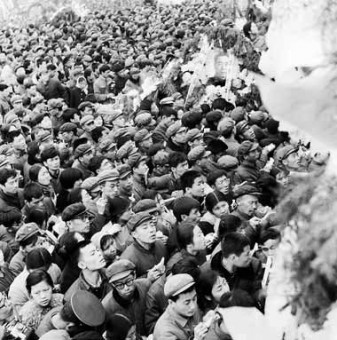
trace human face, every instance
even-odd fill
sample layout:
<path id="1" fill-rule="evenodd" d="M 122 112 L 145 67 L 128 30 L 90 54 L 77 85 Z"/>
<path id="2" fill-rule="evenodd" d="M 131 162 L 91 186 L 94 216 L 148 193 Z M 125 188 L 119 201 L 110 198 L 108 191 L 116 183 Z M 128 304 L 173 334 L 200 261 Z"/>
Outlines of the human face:
<path id="1" fill-rule="evenodd" d="M 249 216 L 249 217 L 253 217 L 255 213 L 258 206 L 258 200 L 255 196 L 249 195 L 244 195 L 237 200 L 237 207 L 238 211 Z"/>
<path id="2" fill-rule="evenodd" d="M 218 276 L 216 281 L 213 285 L 211 293 L 212 295 L 213 300 L 217 303 L 219 303 L 223 294 L 224 294 L 230 291 L 229 285 L 228 284 L 226 280 L 220 276 Z"/>
<path id="3" fill-rule="evenodd" d="M 216 179 L 215 184 L 215 189 L 219 191 L 225 195 L 227 195 L 229 193 L 230 179 L 228 178 L 224 175 Z"/>
<path id="4" fill-rule="evenodd" d="M 90 150 L 84 154 L 81 158 L 80 160 L 81 162 L 84 166 L 88 166 L 90 163 L 90 162 L 94 155 L 92 150 Z"/>
<path id="5" fill-rule="evenodd" d="M 247 129 L 242 133 L 244 134 L 242 134 L 245 140 L 254 141 L 256 138 L 256 136 L 254 131 L 251 127 Z"/>
<path id="6" fill-rule="evenodd" d="M 228 214 L 229 212 L 229 206 L 227 202 L 225 201 L 219 201 L 214 207 L 212 211 L 212 212 L 216 217 L 220 218 L 224 215 Z"/>
<path id="7" fill-rule="evenodd" d="M 188 169 L 188 162 L 186 161 L 183 162 L 178 164 L 176 168 L 173 168 L 175 173 L 176 173 L 176 175 L 179 179 Z"/>
<path id="8" fill-rule="evenodd" d="M 95 128 L 96 127 L 94 121 L 89 121 L 88 123 L 83 126 L 85 131 L 89 133 L 93 131 Z"/>
<path id="9" fill-rule="evenodd" d="M 80 254 L 78 264 L 79 268 L 83 270 L 83 269 L 87 269 L 90 271 L 96 271 L 101 269 L 105 267 L 106 263 L 101 251 L 95 247 L 95 246 L 92 242 L 85 247 L 80 250 Z"/>
<path id="10" fill-rule="evenodd" d="M 122 189 L 128 192 L 132 191 L 133 187 L 133 178 L 131 174 L 125 179 L 121 180 L 120 181 L 120 189 Z"/>
<path id="11" fill-rule="evenodd" d="M 106 261 L 111 261 L 111 262 L 115 260 L 116 259 L 117 251 L 116 244 L 114 240 L 112 240 L 112 242 L 104 249 L 103 250 L 103 255 Z"/>
<path id="12" fill-rule="evenodd" d="M 293 152 L 295 153 L 291 153 L 283 162 L 287 167 L 293 169 L 297 169 L 299 168 L 301 164 L 300 163 L 300 158 L 297 152 Z"/>
<path id="13" fill-rule="evenodd" d="M 188 219 L 192 222 L 197 222 L 195 223 L 199 222 L 201 215 L 201 214 L 198 208 L 193 208 L 192 210 L 191 208 L 190 214 L 189 212 Z"/>
<path id="14" fill-rule="evenodd" d="M 134 170 L 137 174 L 144 175 L 149 171 L 149 169 L 147 165 L 145 160 L 144 160 L 140 162 L 137 168 L 134 168 Z"/>
<path id="15" fill-rule="evenodd" d="M 74 134 L 72 131 L 66 131 L 62 133 L 62 137 L 64 142 L 67 143 L 71 142 L 73 138 Z"/>
<path id="16" fill-rule="evenodd" d="M 93 114 L 93 110 L 90 106 L 86 106 L 83 111 L 83 115 L 91 115 Z"/>
<path id="17" fill-rule="evenodd" d="M 25 151 L 27 147 L 25 139 L 23 135 L 21 133 L 19 136 L 15 137 L 12 144 L 15 149 Z"/>
<path id="18" fill-rule="evenodd" d="M 193 231 L 193 248 L 196 252 L 197 251 L 205 250 L 206 246 L 205 238 L 200 228 L 201 227 L 195 226 L 194 230 Z"/>
<path id="19" fill-rule="evenodd" d="M 255 161 L 259 159 L 260 155 L 260 151 L 257 149 L 254 150 L 249 152 L 247 156 L 247 159 L 251 161 Z"/>
<path id="20" fill-rule="evenodd" d="M 57 154 L 57 156 L 50 158 L 45 161 L 45 164 L 49 170 L 54 171 L 56 171 L 60 169 L 60 158 Z"/>
<path id="21" fill-rule="evenodd" d="M 31 296 L 34 301 L 41 307 L 46 307 L 50 304 L 52 297 L 52 288 L 46 281 L 42 281 L 37 284 L 31 287 Z"/>
<path id="22" fill-rule="evenodd" d="M 42 167 L 39 172 L 38 175 L 38 183 L 41 183 L 39 184 L 47 186 L 49 185 L 51 181 L 51 177 L 48 171 L 45 167 Z"/>
<path id="23" fill-rule="evenodd" d="M 69 226 L 71 231 L 82 233 L 84 234 L 89 233 L 90 229 L 90 221 L 88 216 L 86 215 L 85 215 L 75 218 L 68 222 Z"/>
<path id="24" fill-rule="evenodd" d="M 234 254 L 233 257 L 233 263 L 236 267 L 243 268 L 248 267 L 251 261 L 250 252 L 250 246 L 248 245 L 246 246 L 245 246 L 242 253 L 238 256 Z"/>
<path id="25" fill-rule="evenodd" d="M 180 294 L 178 298 L 175 302 L 171 300 L 169 300 L 169 301 L 176 313 L 183 317 L 184 318 L 188 318 L 193 317 L 197 309 L 197 296 L 195 290 L 190 291 L 192 292 L 184 293 Z"/>
<path id="26" fill-rule="evenodd" d="M 23 109 L 23 102 L 21 101 L 16 101 L 13 105 L 14 110 L 17 111 L 22 111 Z"/>
<path id="27" fill-rule="evenodd" d="M 135 283 L 134 285 L 135 277 L 133 273 L 124 278 L 112 283 L 112 285 L 117 291 L 120 296 L 121 297 L 127 300 L 128 300 L 132 297 L 135 290 Z"/>
<path id="28" fill-rule="evenodd" d="M 102 192 L 105 197 L 113 198 L 117 196 L 118 195 L 119 187 L 119 182 L 117 181 L 108 181 L 107 183 L 106 181 L 102 187 Z"/>
<path id="29" fill-rule="evenodd" d="M 178 131 L 172 138 L 173 141 L 180 144 L 184 144 L 186 141 L 186 129 L 182 129 Z"/>
<path id="30" fill-rule="evenodd" d="M 155 243 L 156 239 L 156 229 L 155 225 L 152 221 L 148 221 L 144 223 L 143 223 L 136 228 L 133 232 L 132 234 L 135 239 L 140 242 L 146 244 L 150 244 L 148 245 Z"/>
<path id="31" fill-rule="evenodd" d="M 141 142 L 141 146 L 145 149 L 148 150 L 153 144 L 153 142 L 152 137 L 150 137 Z"/>
<path id="32" fill-rule="evenodd" d="M 202 177 L 195 178 L 194 182 L 191 188 L 189 188 L 191 194 L 195 197 L 202 197 L 204 196 L 205 186 L 204 178 L 201 176 Z"/>
<path id="33" fill-rule="evenodd" d="M 8 178 L 5 184 L 1 186 L 4 192 L 4 193 L 9 194 L 15 194 L 18 192 L 19 184 L 19 178 L 17 177 L 12 177 Z"/>
<path id="34" fill-rule="evenodd" d="M 280 241 L 278 240 L 280 239 L 270 239 L 263 243 L 263 244 L 261 247 L 261 249 L 263 252 L 267 257 L 269 256 L 271 257 L 275 255 L 275 251 Z"/>

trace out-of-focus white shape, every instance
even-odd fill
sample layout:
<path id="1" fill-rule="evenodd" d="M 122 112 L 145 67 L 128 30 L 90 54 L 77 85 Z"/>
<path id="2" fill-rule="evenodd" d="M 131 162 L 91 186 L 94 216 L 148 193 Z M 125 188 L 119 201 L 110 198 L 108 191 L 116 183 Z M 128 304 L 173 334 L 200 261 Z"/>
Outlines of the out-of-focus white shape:
<path id="1" fill-rule="evenodd" d="M 219 312 L 220 312 L 223 318 L 225 325 L 229 332 L 233 340 L 281 340 L 282 338 L 277 339 L 273 330 L 273 327 L 267 323 L 265 316 L 259 311 L 255 308 L 239 307 L 232 307 L 228 308 L 219 308 Z"/>
<path id="2" fill-rule="evenodd" d="M 256 75 L 256 82 L 260 89 L 263 102 L 266 107 L 275 118 L 286 121 L 303 131 L 325 147 L 325 151 L 337 150 L 337 110 L 336 112 L 337 102 L 336 92 L 337 86 L 337 68 L 332 66 L 316 69 L 308 76 L 291 83 L 272 82 L 268 78 Z"/>
<path id="3" fill-rule="evenodd" d="M 157 2 L 157 6 L 165 6 L 174 5 L 178 5 L 182 4 L 185 0 L 158 0 Z"/>
<path id="4" fill-rule="evenodd" d="M 266 38 L 268 50 L 262 55 L 259 66 L 263 73 L 280 81 L 292 80 L 295 73 L 295 67 L 299 67 L 303 66 L 312 67 L 329 64 L 331 52 L 336 49 L 333 39 L 334 31 L 328 32 L 329 26 L 324 27 L 324 21 L 326 17 L 325 7 L 327 7 L 327 1 L 307 0 L 276 0 L 273 7 L 273 17 Z M 330 25 L 337 25 L 332 23 Z"/>

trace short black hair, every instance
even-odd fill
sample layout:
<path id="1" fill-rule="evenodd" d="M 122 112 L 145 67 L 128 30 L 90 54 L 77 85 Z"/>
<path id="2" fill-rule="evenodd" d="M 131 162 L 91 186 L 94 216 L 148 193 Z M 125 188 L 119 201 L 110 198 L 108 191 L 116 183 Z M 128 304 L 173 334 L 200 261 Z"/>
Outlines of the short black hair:
<path id="1" fill-rule="evenodd" d="M 244 235 L 238 232 L 232 232 L 234 233 L 229 233 L 223 238 L 221 243 L 222 255 L 224 258 L 228 258 L 231 254 L 235 254 L 236 256 L 240 256 L 242 253 L 245 247 L 250 245 L 250 242 L 248 238 Z"/>
<path id="2" fill-rule="evenodd" d="M 216 180 L 221 177 L 224 176 L 228 177 L 226 171 L 222 170 L 218 170 L 211 172 L 207 177 L 207 183 L 210 187 L 211 186 L 215 185 Z"/>
<path id="3" fill-rule="evenodd" d="M 11 169 L 4 168 L 0 169 L 0 183 L 1 185 L 5 185 L 5 184 L 9 178 L 16 178 L 17 176 L 17 175 L 16 171 L 12 169 Z"/>
<path id="4" fill-rule="evenodd" d="M 173 166 L 174 168 L 178 166 L 178 165 L 187 161 L 187 155 L 181 152 L 174 152 L 169 155 L 169 159 L 168 161 L 169 165 L 172 169 Z"/>
<path id="5" fill-rule="evenodd" d="M 99 69 L 99 73 L 101 74 L 107 71 L 109 71 L 112 69 L 107 65 L 102 65 Z"/>
<path id="6" fill-rule="evenodd" d="M 180 179 L 181 181 L 181 185 L 184 191 L 185 190 L 188 188 L 190 188 L 193 186 L 194 182 L 197 178 L 202 177 L 202 174 L 198 171 L 194 170 L 191 170 L 187 171 L 182 175 Z"/>
<path id="7" fill-rule="evenodd" d="M 39 283 L 44 281 L 53 288 L 54 286 L 51 276 L 45 271 L 43 270 L 35 270 L 29 274 L 26 280 L 26 287 L 29 294 L 31 293 L 31 288 L 35 285 Z"/>
<path id="8" fill-rule="evenodd" d="M 194 231 L 195 226 L 196 228 L 196 223 L 192 223 L 191 221 L 185 221 L 178 224 L 177 231 L 177 240 L 179 245 L 181 249 L 186 249 L 188 245 L 193 243 Z"/>
<path id="9" fill-rule="evenodd" d="M 34 182 L 30 182 L 25 185 L 23 193 L 24 195 L 24 199 L 29 202 L 31 202 L 33 198 L 37 199 L 42 197 L 43 196 L 43 192 L 42 188 L 38 183 Z"/>

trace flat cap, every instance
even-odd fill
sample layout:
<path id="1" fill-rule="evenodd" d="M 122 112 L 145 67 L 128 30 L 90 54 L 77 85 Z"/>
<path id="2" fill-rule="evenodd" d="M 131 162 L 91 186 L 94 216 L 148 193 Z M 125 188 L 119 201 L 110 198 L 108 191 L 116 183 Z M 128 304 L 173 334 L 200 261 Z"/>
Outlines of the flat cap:
<path id="1" fill-rule="evenodd" d="M 162 100 L 158 103 L 163 106 L 164 105 L 170 105 L 174 104 L 174 98 L 172 97 L 166 97 L 162 99 Z"/>
<path id="2" fill-rule="evenodd" d="M 146 161 L 148 160 L 147 156 L 139 154 L 140 153 L 133 153 L 129 155 L 128 160 L 128 165 L 132 168 L 137 167 L 142 161 Z"/>
<path id="3" fill-rule="evenodd" d="M 153 165 L 158 165 L 162 166 L 168 164 L 169 158 L 169 154 L 168 152 L 163 150 L 159 150 L 152 158 Z"/>
<path id="4" fill-rule="evenodd" d="M 128 141 L 122 145 L 117 151 L 116 155 L 119 160 L 123 159 L 124 158 L 128 158 L 130 154 L 131 154 L 136 150 L 133 141 Z"/>
<path id="5" fill-rule="evenodd" d="M 242 134 L 250 128 L 250 126 L 247 121 L 243 120 L 239 122 L 236 125 L 236 132 L 238 135 Z"/>
<path id="6" fill-rule="evenodd" d="M 156 211 L 158 211 L 158 209 L 156 201 L 152 199 L 142 199 L 136 203 L 132 209 L 134 213 L 144 212 L 149 213 Z"/>
<path id="7" fill-rule="evenodd" d="M 117 167 L 118 174 L 119 172 L 119 177 L 121 180 L 125 179 L 132 174 L 132 171 L 130 166 L 126 164 L 123 164 Z"/>
<path id="8" fill-rule="evenodd" d="M 100 142 L 98 147 L 100 151 L 104 152 L 109 151 L 115 148 L 116 148 L 116 143 L 114 143 L 113 138 L 108 138 L 110 137 L 106 138 L 105 138 Z"/>
<path id="9" fill-rule="evenodd" d="M 210 111 L 212 112 L 207 113 L 206 118 L 207 122 L 210 123 L 217 122 L 221 120 L 223 116 L 221 112 L 222 111 L 216 110 L 214 111 Z"/>
<path id="10" fill-rule="evenodd" d="M 260 111 L 252 111 L 251 113 L 250 111 L 249 117 L 252 123 L 257 124 L 258 124 L 267 120 L 268 118 L 268 114 L 266 112 Z"/>
<path id="11" fill-rule="evenodd" d="M 225 156 L 221 156 L 217 161 L 217 163 L 222 169 L 227 170 L 231 170 L 235 168 L 239 165 L 239 162 L 237 158 L 229 155 L 223 155 Z"/>
<path id="12" fill-rule="evenodd" d="M 81 126 L 83 126 L 92 122 L 94 122 L 94 117 L 91 115 L 85 115 L 85 116 L 81 118 L 80 123 Z"/>
<path id="13" fill-rule="evenodd" d="M 86 214 L 87 214 L 86 208 L 85 208 L 84 204 L 80 203 L 75 203 L 68 206 L 63 210 L 62 215 L 62 220 L 65 222 L 78 218 Z"/>
<path id="14" fill-rule="evenodd" d="M 184 130 L 186 130 L 186 127 L 183 127 L 181 121 L 179 120 L 170 125 L 166 131 L 166 136 L 167 138 L 171 138 L 173 136 L 178 132 Z"/>
<path id="15" fill-rule="evenodd" d="M 11 99 L 11 103 L 14 104 L 20 102 L 22 102 L 23 101 L 22 96 L 18 95 L 14 95 Z"/>
<path id="16" fill-rule="evenodd" d="M 20 242 L 24 241 L 33 236 L 36 235 L 40 234 L 41 232 L 37 224 L 35 223 L 28 223 L 23 225 L 22 225 L 17 232 L 15 238 L 16 242 Z"/>
<path id="17" fill-rule="evenodd" d="M 4 118 L 4 124 L 10 125 L 11 124 L 17 121 L 19 121 L 19 119 L 17 115 L 13 112 L 9 112 L 11 113 L 6 114 Z"/>
<path id="18" fill-rule="evenodd" d="M 184 273 L 183 274 L 179 274 L 173 275 L 167 279 L 167 280 L 164 287 L 164 293 L 167 298 L 170 298 L 178 295 L 182 293 L 190 288 L 195 285 L 194 279 L 191 275 Z"/>
<path id="19" fill-rule="evenodd" d="M 152 137 L 152 134 L 146 129 L 142 129 L 138 131 L 137 131 L 134 137 L 134 141 L 136 142 L 140 142 L 150 138 Z"/>
<path id="20" fill-rule="evenodd" d="M 242 155 L 246 155 L 250 152 L 255 150 L 259 148 L 259 144 L 258 143 L 254 143 L 250 141 L 243 141 L 239 147 L 238 150 L 238 154 L 244 156 Z"/>
<path id="21" fill-rule="evenodd" d="M 130 220 L 128 221 L 127 226 L 130 232 L 133 232 L 137 227 L 146 222 L 151 221 L 152 221 L 152 217 L 149 213 L 145 212 L 140 212 L 131 216 Z"/>
<path id="22" fill-rule="evenodd" d="M 199 129 L 195 128 L 192 129 L 187 131 L 186 138 L 187 143 L 189 141 L 194 141 L 194 140 L 199 138 L 200 140 L 203 136 L 203 135 L 200 131 Z"/>
<path id="23" fill-rule="evenodd" d="M 204 146 L 199 145 L 190 150 L 190 151 L 187 156 L 189 161 L 193 161 L 200 160 L 204 157 L 211 155 L 211 153 L 208 149 L 207 151 Z"/>
<path id="24" fill-rule="evenodd" d="M 14 148 L 13 148 L 8 144 L 2 144 L 4 145 L 0 145 L 0 155 L 10 156 L 11 155 L 14 153 Z"/>
<path id="25" fill-rule="evenodd" d="M 98 177 L 90 177 L 86 179 L 81 183 L 81 188 L 87 190 L 87 191 L 91 191 L 98 187 L 99 185 L 99 181 Z"/>
<path id="26" fill-rule="evenodd" d="M 232 118 L 228 117 L 223 117 L 225 118 L 221 119 L 217 127 L 217 130 L 220 132 L 228 132 L 232 131 L 235 125 L 235 121 Z"/>
<path id="27" fill-rule="evenodd" d="M 108 267 L 106 271 L 106 275 L 108 278 L 110 283 L 112 283 L 124 278 L 131 274 L 131 273 L 135 271 L 135 265 L 130 261 L 126 259 L 120 259 L 113 263 Z"/>
<path id="28" fill-rule="evenodd" d="M 247 182 L 244 182 L 240 184 L 233 187 L 233 194 L 234 198 L 237 198 L 246 195 L 260 196 L 261 194 L 257 187 L 252 184 Z"/>
<path id="29" fill-rule="evenodd" d="M 65 123 L 60 127 L 59 132 L 63 133 L 64 132 L 72 132 L 70 131 L 76 132 L 77 128 L 76 124 L 70 122 L 66 122 L 68 123 Z"/>
<path id="30" fill-rule="evenodd" d="M 118 171 L 114 169 L 110 170 L 107 170 L 100 172 L 98 176 L 97 176 L 99 184 L 101 184 L 107 182 L 118 181 L 120 177 Z"/>
<path id="31" fill-rule="evenodd" d="M 69 301 L 72 311 L 79 321 L 84 324 L 91 327 L 96 327 L 102 325 L 105 319 L 105 311 L 102 304 L 96 296 L 89 292 L 84 290 L 77 290 L 71 297 L 70 301 Z M 67 306 L 63 307 L 67 309 Z"/>
<path id="32" fill-rule="evenodd" d="M 81 144 L 75 149 L 74 154 L 75 159 L 81 157 L 87 153 L 88 153 L 93 150 L 92 149 L 91 145 L 87 144 Z"/>
<path id="33" fill-rule="evenodd" d="M 201 112 L 197 111 L 189 111 L 191 112 L 187 112 L 181 117 L 182 125 L 187 127 L 190 128 L 195 128 L 202 120 L 202 116 Z"/>
<path id="34" fill-rule="evenodd" d="M 48 131 L 43 131 L 39 137 L 38 138 L 39 142 L 42 143 L 48 140 L 49 138 L 52 142 L 52 136 L 50 132 Z"/>
<path id="35" fill-rule="evenodd" d="M 86 101 L 82 102 L 78 107 L 78 111 L 79 109 L 80 111 L 85 109 L 85 107 L 89 107 L 92 108 L 94 107 L 92 103 L 88 101 Z"/>
<path id="36" fill-rule="evenodd" d="M 51 109 L 60 108 L 63 106 L 64 102 L 65 101 L 61 98 L 53 98 L 47 101 L 49 102 L 47 104 Z"/>
<path id="37" fill-rule="evenodd" d="M 152 119 L 151 113 L 144 112 L 137 115 L 134 120 L 135 124 L 139 127 L 149 125 L 151 123 Z"/>
<path id="38" fill-rule="evenodd" d="M 236 107 L 235 110 L 234 108 L 230 114 L 231 118 L 236 122 L 238 122 L 244 119 L 245 117 L 245 111 L 243 107 Z"/>

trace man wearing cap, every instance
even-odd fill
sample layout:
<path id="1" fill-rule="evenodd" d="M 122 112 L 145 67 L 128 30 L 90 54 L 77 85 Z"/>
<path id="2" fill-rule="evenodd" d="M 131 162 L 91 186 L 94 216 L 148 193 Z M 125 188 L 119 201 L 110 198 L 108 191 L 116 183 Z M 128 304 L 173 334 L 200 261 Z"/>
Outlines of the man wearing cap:
<path id="1" fill-rule="evenodd" d="M 62 215 L 62 219 L 66 224 L 67 228 L 69 232 L 78 232 L 84 235 L 89 234 L 91 230 L 90 229 L 90 224 L 89 215 L 84 204 L 80 203 L 75 203 L 68 206 L 63 210 Z"/>
<path id="2" fill-rule="evenodd" d="M 81 270 L 80 276 L 70 287 L 65 294 L 64 299 L 66 301 L 70 301 L 74 293 L 80 290 L 87 291 L 95 295 L 101 301 L 108 293 L 112 289 L 105 275 L 102 271 L 106 264 L 105 260 L 101 251 L 94 244 L 89 241 L 83 241 L 78 243 L 77 250 L 73 254 L 73 260 Z"/>
<path id="3" fill-rule="evenodd" d="M 19 170 L 23 173 L 23 170 L 28 158 L 27 149 L 27 144 L 23 133 L 21 129 L 19 131 L 16 127 L 14 131 L 10 131 L 7 135 L 7 139 L 9 143 L 9 145 L 13 148 L 14 154 L 12 158 L 12 164 Z"/>
<path id="4" fill-rule="evenodd" d="M 236 139 L 235 136 L 236 133 L 235 122 L 234 120 L 228 117 L 224 117 L 219 123 L 217 129 L 221 134 L 223 138 L 223 140 L 226 144 L 228 148 L 227 147 L 226 153 L 234 157 L 237 157 L 238 151 L 240 144 Z"/>
<path id="5" fill-rule="evenodd" d="M 83 335 L 89 332 L 92 337 L 94 337 L 98 327 L 104 323 L 105 319 L 105 311 L 99 299 L 94 295 L 88 292 L 81 290 L 75 292 L 69 301 L 62 306 L 54 308 L 44 316 L 38 328 L 35 332 L 37 336 L 41 337 L 45 334 L 51 334 L 51 330 L 66 330 L 72 337 L 79 334 Z M 56 335 L 51 338 L 56 339 Z"/>
<path id="6" fill-rule="evenodd" d="M 138 131 L 137 131 L 134 137 L 134 139 L 136 146 L 142 154 L 147 155 L 151 146 L 153 145 L 152 134 L 146 129 L 142 129 Z"/>
<path id="7" fill-rule="evenodd" d="M 113 290 L 103 299 L 102 303 L 107 315 L 106 325 L 107 331 L 107 340 L 114 340 L 118 334 L 114 333 L 119 329 L 116 325 L 116 318 L 113 317 L 117 314 L 120 314 L 128 318 L 136 327 L 136 334 L 139 336 L 143 336 L 147 335 L 145 329 L 144 320 L 146 305 L 146 299 L 147 293 L 151 285 L 151 281 L 148 279 L 136 279 L 135 266 L 130 260 L 122 259 L 115 262 L 108 267 L 106 273 Z"/>
<path id="8" fill-rule="evenodd" d="M 112 199 L 118 195 L 119 183 L 120 176 L 117 170 L 113 169 L 114 170 L 105 170 L 99 173 L 98 177 L 97 175 L 98 180 L 102 193 L 102 198 L 106 200 L 111 199 Z"/>
<path id="9" fill-rule="evenodd" d="M 96 204 L 100 196 L 101 192 L 100 186 L 99 185 L 99 181 L 97 177 L 90 177 L 86 179 L 81 183 L 81 191 L 82 201 L 86 208 L 91 214 L 96 215 L 97 215 L 98 211 L 97 208 L 97 204 Z"/>
<path id="10" fill-rule="evenodd" d="M 236 201 L 236 207 L 234 211 L 231 215 L 238 217 L 241 221 L 240 231 L 248 237 L 251 243 L 252 248 L 257 241 L 258 244 L 260 237 L 261 233 L 263 229 L 260 218 L 256 217 L 256 214 L 259 204 L 258 198 L 261 194 L 257 188 L 253 184 L 245 183 L 240 184 L 233 188 L 233 194 Z"/>
<path id="11" fill-rule="evenodd" d="M 94 93 L 97 100 L 99 102 L 103 103 L 114 97 L 113 93 L 109 93 L 109 84 L 111 80 L 111 78 L 109 81 L 111 71 L 110 67 L 107 65 L 102 65 L 99 69 L 99 76 L 94 82 Z"/>
<path id="12" fill-rule="evenodd" d="M 186 154 L 188 151 L 188 146 L 186 143 L 186 138 L 187 128 L 183 126 L 182 125 L 180 120 L 179 120 L 170 125 L 166 132 L 167 141 L 167 145 L 166 148 L 168 152 L 182 152 Z"/>
<path id="13" fill-rule="evenodd" d="M 186 135 L 186 140 L 189 146 L 190 150 L 198 146 L 204 146 L 203 135 L 198 128 L 194 128 L 190 130 L 189 129 Z"/>
<path id="14" fill-rule="evenodd" d="M 137 277 L 147 277 L 154 281 L 160 277 L 163 273 L 162 265 L 167 256 L 167 251 L 164 244 L 159 240 L 157 240 L 156 233 L 157 232 L 156 227 L 153 221 L 153 217 L 147 212 L 141 212 L 133 215 L 128 222 L 127 226 L 133 238 L 133 243 L 126 248 L 126 250 L 122 253 L 121 258 L 130 260 L 135 264 Z"/>
<path id="15" fill-rule="evenodd" d="M 213 169 L 210 168 L 211 162 L 211 157 L 212 153 L 209 151 L 205 149 L 205 147 L 200 145 L 195 147 L 191 149 L 187 156 L 191 167 L 190 169 L 193 170 L 199 171 L 199 172 L 204 174 L 205 175 L 212 170 L 216 170 L 216 169 L 215 165 Z"/>
<path id="16" fill-rule="evenodd" d="M 117 169 L 119 173 L 119 197 L 121 197 L 129 201 L 130 203 L 134 201 L 133 194 L 133 180 L 132 171 L 130 166 L 125 164 L 118 167 Z"/>
<path id="17" fill-rule="evenodd" d="M 130 156 L 128 163 L 133 170 L 133 194 L 136 202 L 143 198 L 143 196 L 147 189 L 148 185 L 148 177 L 149 168 L 147 164 L 147 157 L 143 156 L 138 153 L 131 158 Z"/>
<path id="18" fill-rule="evenodd" d="M 10 262 L 9 267 L 10 270 L 17 275 L 23 271 L 25 267 L 25 258 L 28 253 L 32 250 L 38 246 L 38 241 L 40 233 L 40 229 L 38 228 L 37 224 L 33 223 L 28 223 L 21 226 L 19 230 L 17 231 L 15 239 L 19 246 L 19 250 L 13 257 Z"/>
<path id="19" fill-rule="evenodd" d="M 43 73 L 37 86 L 38 91 L 43 95 L 46 100 L 47 100 L 55 98 L 64 98 L 65 94 L 65 89 L 59 80 L 54 77 L 55 72 L 56 68 L 55 65 L 49 64 L 47 67 L 47 72 Z"/>
<path id="20" fill-rule="evenodd" d="M 154 340 L 167 340 L 172 339 L 187 340 L 191 339 L 198 340 L 203 340 L 208 330 L 207 326 L 201 322 L 202 319 L 197 304 L 197 298 L 194 279 L 188 274 L 183 274 L 177 274 L 170 277 L 167 280 L 164 287 L 164 293 L 168 300 L 169 305 L 157 322 L 155 326 L 153 336 Z"/>
<path id="21" fill-rule="evenodd" d="M 91 145 L 87 143 L 85 144 L 80 144 L 80 145 L 76 147 L 74 154 L 75 160 L 72 166 L 73 168 L 77 168 L 81 171 L 83 175 L 83 179 L 85 179 L 93 175 L 92 171 L 89 170 L 90 161 L 94 156 L 93 150 Z"/>
<path id="22" fill-rule="evenodd" d="M 243 141 L 240 146 L 238 150 L 238 156 L 241 163 L 235 173 L 234 179 L 235 183 L 250 182 L 256 182 L 261 175 L 261 172 L 264 165 L 266 165 L 267 157 L 268 153 L 273 150 L 275 146 L 271 144 L 260 150 L 258 143 L 254 143 L 250 141 Z"/>
<path id="23" fill-rule="evenodd" d="M 81 138 L 85 138 L 92 144 L 94 144 L 94 141 L 92 137 L 92 131 L 95 129 L 96 125 L 95 127 L 94 117 L 91 115 L 86 115 L 82 117 L 80 121 L 80 126 L 84 129 L 84 133 L 79 137 Z"/>

